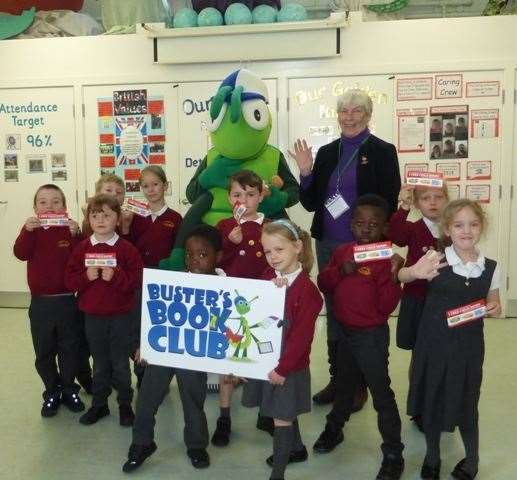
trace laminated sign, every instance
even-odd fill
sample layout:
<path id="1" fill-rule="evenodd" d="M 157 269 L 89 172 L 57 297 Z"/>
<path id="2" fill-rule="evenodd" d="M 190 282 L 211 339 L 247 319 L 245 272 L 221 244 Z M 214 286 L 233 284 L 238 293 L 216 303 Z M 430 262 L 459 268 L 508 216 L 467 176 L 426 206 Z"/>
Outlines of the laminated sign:
<path id="1" fill-rule="evenodd" d="M 276 287 L 273 282 L 211 275 L 205 275 L 149 269 L 144 269 L 142 296 L 141 327 L 141 357 L 151 364 L 266 380 L 268 373 L 277 366 L 281 348 L 282 330 L 289 320 L 283 318 L 284 310 L 285 288 Z"/>

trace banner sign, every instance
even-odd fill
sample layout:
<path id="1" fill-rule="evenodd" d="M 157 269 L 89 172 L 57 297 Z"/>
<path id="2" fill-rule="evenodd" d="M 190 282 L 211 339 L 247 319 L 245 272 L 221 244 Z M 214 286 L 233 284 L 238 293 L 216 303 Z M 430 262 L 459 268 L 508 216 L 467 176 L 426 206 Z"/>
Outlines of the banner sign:
<path id="1" fill-rule="evenodd" d="M 149 269 L 144 269 L 142 296 L 141 327 L 141 357 L 150 364 L 267 380 L 267 374 L 277 366 L 281 348 L 285 292 L 285 288 L 278 288 L 270 281 L 252 280 L 212 275 L 205 275 Z"/>

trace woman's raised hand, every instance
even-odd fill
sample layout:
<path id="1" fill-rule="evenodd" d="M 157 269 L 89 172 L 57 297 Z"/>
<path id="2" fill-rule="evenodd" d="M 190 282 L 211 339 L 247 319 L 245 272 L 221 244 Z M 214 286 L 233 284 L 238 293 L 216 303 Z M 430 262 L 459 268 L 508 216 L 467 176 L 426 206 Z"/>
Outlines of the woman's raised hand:
<path id="1" fill-rule="evenodd" d="M 311 173 L 314 160 L 313 161 L 312 149 L 307 144 L 306 139 L 297 139 L 294 144 L 294 152 L 288 150 L 289 155 L 295 160 L 302 176 L 307 176 Z"/>

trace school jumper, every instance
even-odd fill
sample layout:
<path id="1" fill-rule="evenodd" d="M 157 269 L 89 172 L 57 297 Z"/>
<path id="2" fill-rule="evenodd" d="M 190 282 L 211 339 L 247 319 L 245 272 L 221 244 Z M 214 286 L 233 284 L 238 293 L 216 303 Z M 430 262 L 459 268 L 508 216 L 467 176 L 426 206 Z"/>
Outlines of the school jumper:
<path id="1" fill-rule="evenodd" d="M 113 237 L 105 242 L 98 242 L 94 235 L 82 241 L 74 251 L 66 268 L 65 281 L 67 287 L 78 292 L 79 309 L 85 313 L 85 323 L 86 335 L 94 363 L 93 368 L 92 407 L 106 406 L 112 384 L 118 393 L 117 400 L 120 405 L 130 405 L 133 394 L 129 366 L 129 355 L 131 332 L 131 312 L 134 307 L 134 290 L 141 287 L 143 265 L 139 254 L 133 245 L 114 233 Z M 91 282 L 86 276 L 85 255 L 89 254 L 115 254 L 117 263 L 113 277 L 109 283 L 100 277 Z"/>
<path id="2" fill-rule="evenodd" d="M 32 340 L 36 357 L 35 366 L 45 386 L 43 396 L 45 400 L 59 393 L 61 386 L 64 395 L 69 395 L 77 392 L 79 388 L 74 382 L 78 363 L 77 350 L 79 339 L 77 302 L 72 289 L 66 287 L 64 278 L 65 268 L 74 247 L 83 239 L 80 235 L 72 236 L 68 227 L 41 227 L 29 232 L 24 226 L 14 244 L 14 254 L 19 260 L 27 261 L 27 278 L 31 296 L 29 315 Z M 56 354 L 59 368 L 56 364 Z"/>

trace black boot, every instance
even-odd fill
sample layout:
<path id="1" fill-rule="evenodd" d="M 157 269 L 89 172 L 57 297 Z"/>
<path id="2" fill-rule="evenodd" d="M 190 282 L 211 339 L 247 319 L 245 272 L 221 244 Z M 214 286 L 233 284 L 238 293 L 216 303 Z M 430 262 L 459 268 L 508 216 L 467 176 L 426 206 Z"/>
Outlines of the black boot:
<path id="1" fill-rule="evenodd" d="M 314 395 L 312 399 L 314 403 L 320 405 L 324 405 L 333 403 L 335 396 L 336 391 L 335 384 L 336 368 L 337 358 L 337 352 L 338 342 L 332 341 L 327 341 L 328 358 L 330 378 L 328 385 L 320 391 Z"/>

